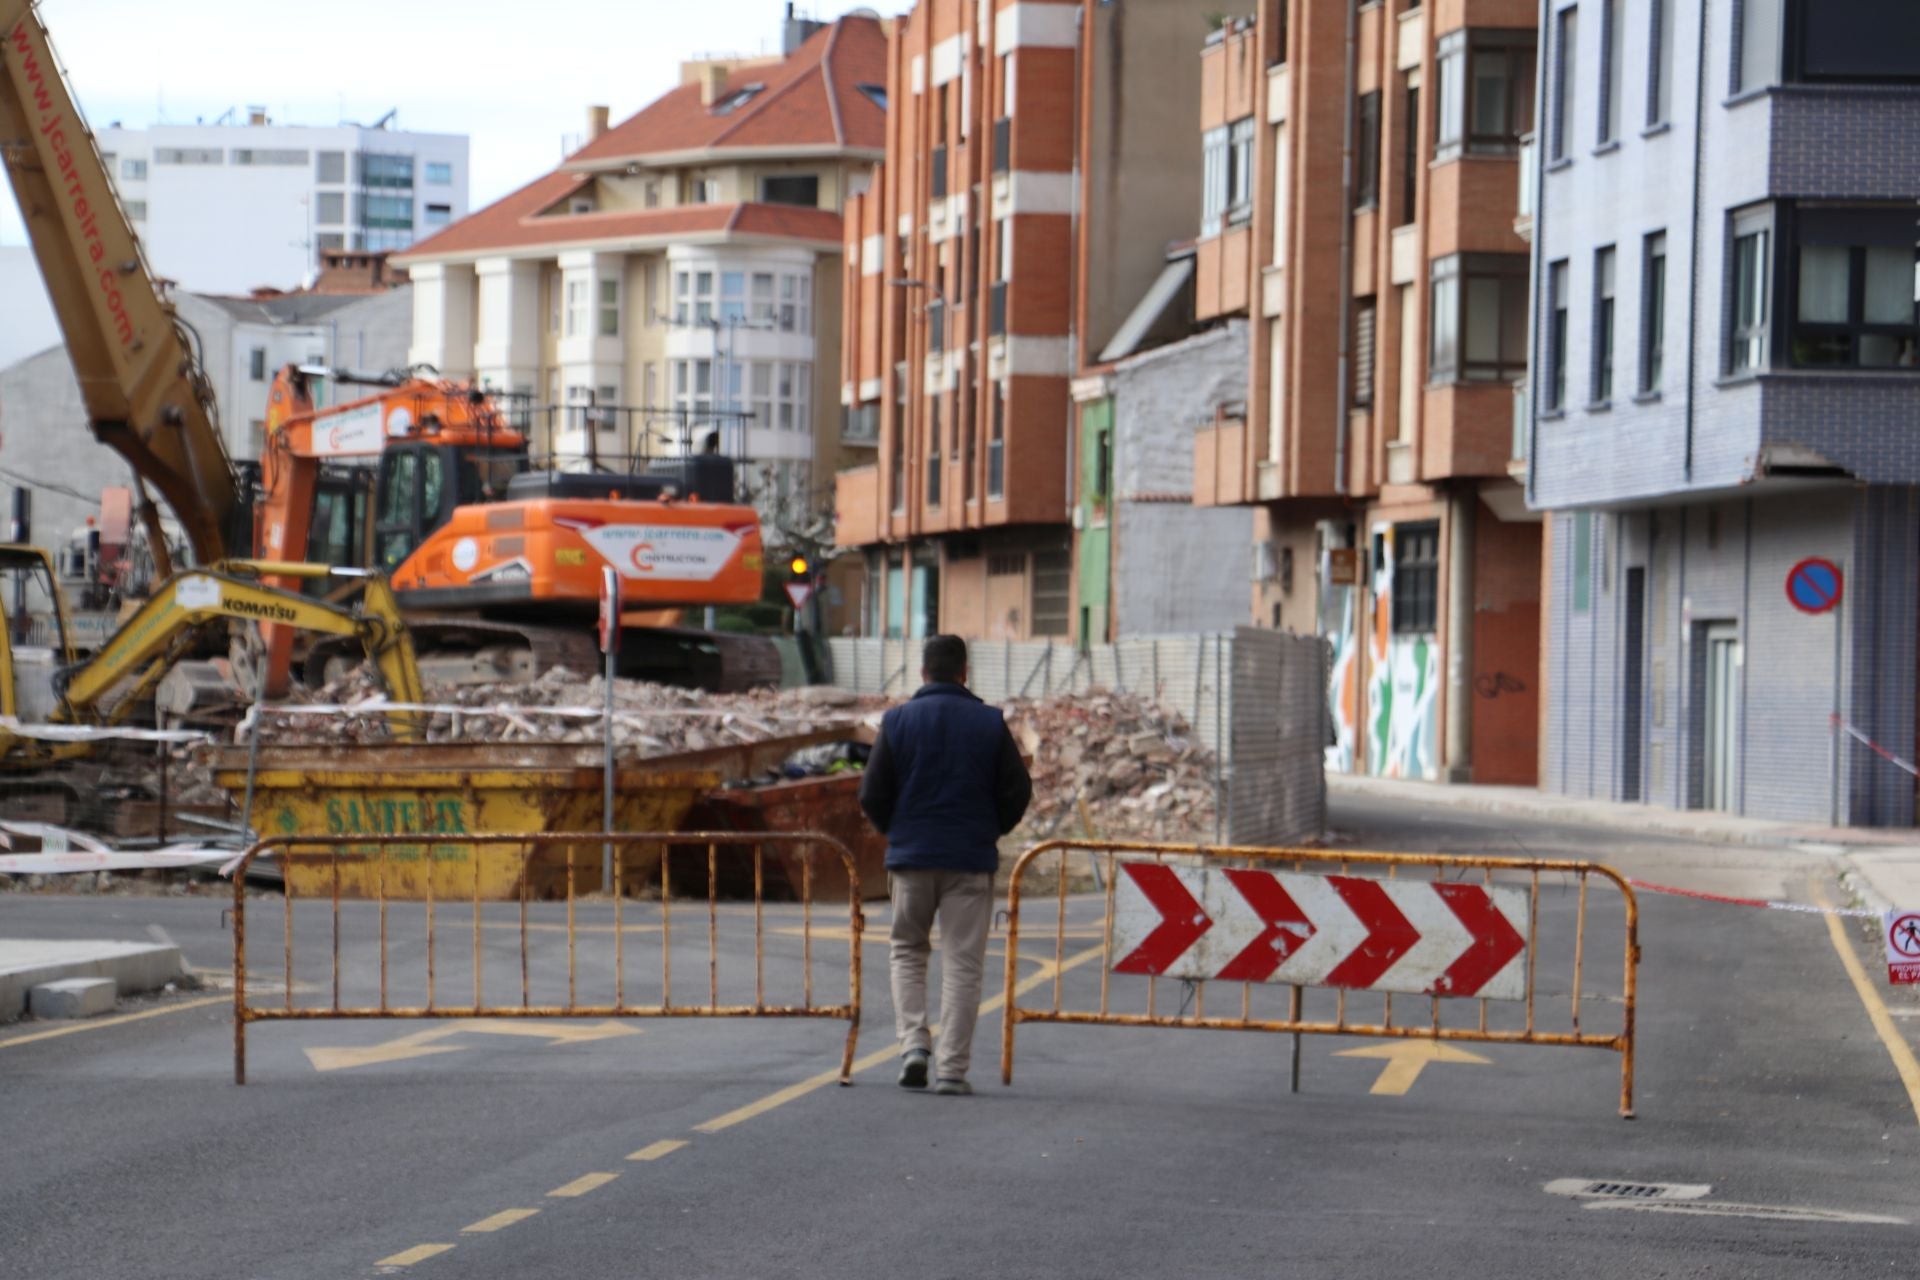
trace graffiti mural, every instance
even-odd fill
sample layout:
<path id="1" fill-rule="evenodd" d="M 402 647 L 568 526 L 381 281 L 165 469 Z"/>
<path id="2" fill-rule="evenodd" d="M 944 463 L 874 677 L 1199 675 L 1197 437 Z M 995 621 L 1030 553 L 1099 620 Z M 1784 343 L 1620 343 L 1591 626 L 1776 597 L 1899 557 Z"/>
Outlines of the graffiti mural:
<path id="1" fill-rule="evenodd" d="M 1359 636 L 1353 606 L 1354 587 L 1331 585 L 1329 568 L 1323 562 L 1319 625 L 1320 635 L 1330 643 L 1331 657 L 1328 690 L 1334 740 L 1326 748 L 1325 768 L 1346 774 L 1355 771 L 1361 709 Z"/>
<path id="2" fill-rule="evenodd" d="M 1371 612 L 1368 631 L 1367 712 L 1367 758 L 1369 771 L 1378 777 L 1437 780 L 1439 664 L 1437 638 L 1427 633 L 1395 634 L 1392 624 L 1394 552 L 1392 526 L 1376 529 L 1380 547 L 1373 566 Z"/>

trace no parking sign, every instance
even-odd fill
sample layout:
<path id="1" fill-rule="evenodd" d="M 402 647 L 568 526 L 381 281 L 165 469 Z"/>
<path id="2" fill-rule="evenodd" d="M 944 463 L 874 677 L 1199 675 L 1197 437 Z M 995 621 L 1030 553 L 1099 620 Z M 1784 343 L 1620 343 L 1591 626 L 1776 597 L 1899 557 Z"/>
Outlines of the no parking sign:
<path id="1" fill-rule="evenodd" d="M 1890 984 L 1920 984 L 1920 911 L 1904 911 L 1896 909 L 1885 912 L 1886 948 Z"/>
<path id="2" fill-rule="evenodd" d="M 1800 611 L 1815 615 L 1828 612 L 1838 606 L 1842 598 L 1844 578 L 1841 570 L 1833 561 L 1818 557 L 1810 557 L 1797 562 L 1788 573 L 1785 586 L 1788 599 Z"/>

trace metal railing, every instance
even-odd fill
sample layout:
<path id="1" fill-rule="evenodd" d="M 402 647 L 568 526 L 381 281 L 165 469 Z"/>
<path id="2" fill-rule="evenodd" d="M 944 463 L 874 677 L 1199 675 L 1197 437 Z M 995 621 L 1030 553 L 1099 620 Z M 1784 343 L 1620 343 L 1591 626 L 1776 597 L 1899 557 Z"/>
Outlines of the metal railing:
<path id="1" fill-rule="evenodd" d="M 234 1079 L 245 1084 L 247 1026 L 260 1021 L 328 1019 L 774 1017 L 846 1020 L 840 1082 L 850 1083 L 861 1013 L 863 908 L 858 870 L 852 853 L 838 839 L 818 833 L 653 832 L 606 834 L 460 834 L 437 840 L 412 835 L 269 838 L 256 844 L 233 864 Z M 325 896 L 299 894 L 293 886 L 316 878 L 285 873 L 282 880 L 279 1000 L 257 1003 L 250 997 L 248 873 L 263 855 L 316 870 Z M 829 876 L 813 864 L 828 851 L 836 856 L 847 883 L 848 986 L 845 1002 L 821 1004 L 814 1000 L 815 887 Z M 676 1003 L 673 994 L 675 907 L 699 909 L 700 901 L 674 898 L 675 868 L 684 876 L 704 874 L 706 999 Z M 767 966 L 769 875 L 786 881 L 798 898 L 799 1004 L 768 1002 Z M 722 984 L 721 921 L 745 914 L 720 908 L 723 876 L 742 886 L 750 876 L 753 959 L 750 1001 L 744 975 L 731 970 Z M 582 938 L 600 939 L 606 926 L 580 920 L 582 904 L 578 883 L 598 883 L 602 850 L 612 848 L 611 945 L 595 945 L 582 994 Z M 658 932 L 658 1000 L 638 1003 L 629 998 L 627 935 Z M 312 948 L 295 948 L 297 915 L 326 937 L 325 981 L 316 989 L 296 981 L 296 951 L 315 964 Z M 415 937 L 392 939 L 389 915 L 416 906 L 425 922 L 424 953 Z M 484 886 L 496 883 L 501 860 L 514 887 L 518 913 L 510 921 Z M 441 918 L 452 912 L 470 933 L 470 950 L 440 948 Z M 558 960 L 529 942 L 564 931 L 564 997 L 559 996 Z M 511 963 L 485 945 L 489 930 L 518 931 Z M 471 980 L 470 997 L 443 1003 L 450 962 L 452 981 Z M 487 997 L 489 971 L 496 991 L 517 977 L 517 1000 Z M 421 965 L 396 979 L 391 970 L 395 953 Z M 629 905 L 627 890 L 651 886 L 657 872 L 657 892 Z M 368 949 L 377 954 L 377 978 L 365 971 Z M 343 945 L 356 973 L 343 974 Z M 486 902 L 496 903 L 495 920 L 486 919 Z M 463 856 L 472 866 L 466 875 L 456 866 Z M 536 1001 L 536 985 L 553 992 Z M 302 897 L 313 909 L 295 911 Z"/>
<path id="2" fill-rule="evenodd" d="M 1299 1088 L 1300 1034 L 1600 1048 L 1621 1054 L 1620 1116 L 1633 1116 L 1634 1044 L 1638 960 L 1637 903 L 1632 889 L 1614 869 L 1584 861 L 1053 839 L 1022 854 L 1010 875 L 1002 1078 L 1011 1084 L 1016 1029 L 1028 1022 L 1293 1033 L 1293 1086 Z M 1127 964 L 1139 954 L 1116 951 L 1116 917 L 1148 901 L 1132 888 L 1121 903 L 1120 885 L 1141 879 L 1127 868 L 1143 866 L 1184 874 L 1265 877 L 1269 868 L 1286 873 L 1272 885 L 1312 902 L 1303 868 L 1325 868 L 1312 876 L 1351 903 L 1369 895 L 1381 900 L 1430 884 L 1449 907 L 1463 894 L 1478 896 L 1482 914 L 1498 912 L 1516 944 L 1493 981 L 1470 989 L 1427 977 L 1410 993 L 1391 968 L 1356 986 L 1351 972 L 1300 971 L 1276 959 L 1237 973 L 1231 963 L 1203 969 L 1211 978 Z M 1037 859 L 1054 859 L 1054 977 L 1048 1003 L 1024 1007 L 1017 1002 L 1015 961 L 1022 937 L 1023 887 Z M 1617 889 L 1622 908 L 1617 937 L 1622 959 L 1620 985 L 1613 989 L 1587 974 L 1589 889 L 1596 883 Z M 1227 909 L 1259 913 L 1280 956 L 1306 955 L 1301 935 L 1316 928 L 1297 907 L 1291 921 L 1268 900 L 1266 911 L 1257 903 Z M 1069 926 L 1070 859 L 1082 854 L 1102 895 L 1100 914 Z M 1097 996 L 1076 1008 L 1065 1003 L 1061 973 L 1080 959 L 1100 962 Z M 1557 887 L 1542 877 L 1558 878 L 1559 893 L 1549 905 L 1556 921 L 1571 913 L 1570 940 L 1556 930 L 1549 946 L 1541 930 L 1543 899 Z M 1585 1013 L 1593 1005 L 1619 1005 L 1618 1028 L 1595 1033 Z M 1099 939 L 1095 946 L 1069 961 L 1066 950 L 1069 934 Z M 1159 985 L 1178 979 L 1182 997 L 1169 1013 Z M 1210 990 L 1226 987 L 1228 1013 L 1208 1012 Z M 1524 932 L 1498 900 L 1524 905 Z M 1207 932 L 1211 924 L 1168 917 L 1168 924 Z M 1542 991 L 1543 969 L 1565 989 Z M 1354 1007 L 1364 1000 L 1379 1016 L 1357 1016 Z M 1411 1003 L 1419 1015 L 1396 1018 L 1396 993 L 1403 1013 Z M 1354 870 L 1385 872 L 1384 877 L 1354 876 Z M 1427 878 L 1400 876 L 1409 869 L 1428 873 Z M 1551 1016 L 1563 999 L 1565 1016 Z M 1381 945 L 1370 931 L 1367 946 Z"/>

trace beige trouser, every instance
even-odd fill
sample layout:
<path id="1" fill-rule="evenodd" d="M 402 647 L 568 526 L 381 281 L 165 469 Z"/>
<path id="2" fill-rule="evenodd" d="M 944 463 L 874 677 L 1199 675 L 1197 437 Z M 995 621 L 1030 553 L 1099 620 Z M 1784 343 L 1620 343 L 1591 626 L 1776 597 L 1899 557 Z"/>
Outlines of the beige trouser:
<path id="1" fill-rule="evenodd" d="M 931 930 L 937 915 L 941 933 L 942 967 L 940 1046 L 934 1064 L 934 1079 L 965 1079 L 970 1063 L 971 1045 L 979 1010 L 985 953 L 993 915 L 993 874 L 934 870 L 891 871 L 891 975 L 897 1030 L 902 1052 L 932 1049 L 927 1010 L 927 974 Z"/>

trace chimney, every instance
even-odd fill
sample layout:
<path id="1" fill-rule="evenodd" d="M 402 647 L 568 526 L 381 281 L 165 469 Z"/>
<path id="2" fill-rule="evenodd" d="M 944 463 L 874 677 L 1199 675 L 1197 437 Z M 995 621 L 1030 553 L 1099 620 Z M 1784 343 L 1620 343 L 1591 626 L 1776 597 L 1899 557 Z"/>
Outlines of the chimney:
<path id="1" fill-rule="evenodd" d="M 701 101 L 705 106 L 712 106 L 723 98 L 730 71 L 729 65 L 722 63 L 707 63 L 700 68 Z"/>
<path id="2" fill-rule="evenodd" d="M 586 142 L 590 143 L 602 136 L 608 130 L 610 111 L 608 105 L 588 105 L 587 114 Z"/>
<path id="3" fill-rule="evenodd" d="M 789 0 L 786 6 L 786 15 L 783 25 L 782 51 L 784 55 L 790 55 L 826 24 L 809 18 L 797 17 L 795 13 L 795 5 Z"/>

